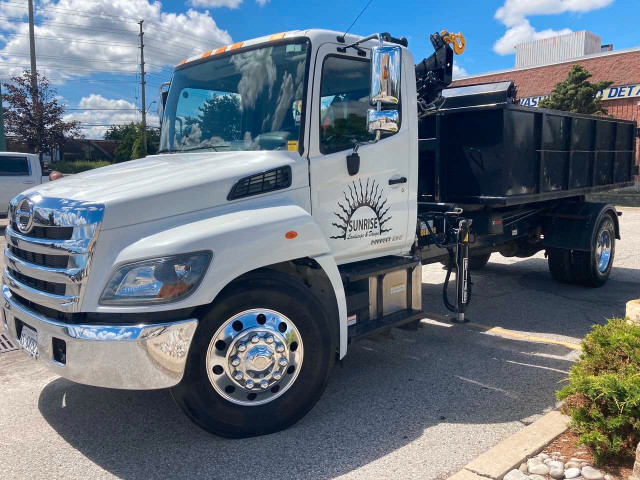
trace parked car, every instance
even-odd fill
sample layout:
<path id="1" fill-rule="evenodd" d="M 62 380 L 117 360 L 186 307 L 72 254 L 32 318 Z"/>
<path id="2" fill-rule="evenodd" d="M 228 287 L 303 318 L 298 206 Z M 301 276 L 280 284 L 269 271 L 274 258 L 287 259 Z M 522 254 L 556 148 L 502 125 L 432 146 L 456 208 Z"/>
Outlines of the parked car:
<path id="1" fill-rule="evenodd" d="M 0 216 L 7 213 L 9 201 L 24 190 L 49 181 L 49 171 L 43 171 L 38 155 L 15 152 L 0 152 Z"/>

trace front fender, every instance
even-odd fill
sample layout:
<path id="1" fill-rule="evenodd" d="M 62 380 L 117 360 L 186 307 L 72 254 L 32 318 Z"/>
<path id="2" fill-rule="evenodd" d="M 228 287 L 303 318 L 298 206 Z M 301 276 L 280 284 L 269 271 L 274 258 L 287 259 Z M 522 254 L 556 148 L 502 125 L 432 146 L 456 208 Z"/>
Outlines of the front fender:
<path id="1" fill-rule="evenodd" d="M 217 215 L 201 220 L 190 219 L 178 224 L 179 220 L 173 220 L 173 226 L 145 235 L 150 226 L 138 225 L 129 228 L 108 230 L 101 233 L 99 243 L 108 243 L 116 257 L 104 271 L 109 271 L 109 276 L 94 284 L 94 288 L 88 289 L 82 310 L 93 310 L 90 306 L 94 301 L 98 312 L 142 312 L 188 308 L 211 303 L 225 286 L 243 274 L 259 268 L 299 258 L 310 257 L 315 259 L 323 269 L 331 282 L 337 300 L 340 317 L 340 347 L 341 357 L 346 351 L 346 301 L 338 269 L 322 231 L 309 213 L 305 209 L 285 198 L 271 202 L 248 205 L 246 209 L 232 209 L 226 208 Z M 179 302 L 169 304 L 140 307 L 110 307 L 98 305 L 99 296 L 107 281 L 121 265 L 142 259 L 190 252 L 210 249 L 213 253 L 213 260 L 200 286 L 191 296 Z M 287 232 L 297 232 L 295 238 L 287 239 Z M 122 249 L 118 249 L 117 243 L 125 243 Z M 127 236 L 135 240 L 128 243 Z"/>

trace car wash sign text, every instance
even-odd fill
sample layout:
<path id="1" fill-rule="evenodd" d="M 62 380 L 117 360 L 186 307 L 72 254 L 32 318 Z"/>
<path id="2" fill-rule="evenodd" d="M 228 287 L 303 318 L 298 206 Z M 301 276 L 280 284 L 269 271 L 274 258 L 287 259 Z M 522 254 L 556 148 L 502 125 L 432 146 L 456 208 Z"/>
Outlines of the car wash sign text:
<path id="1" fill-rule="evenodd" d="M 596 96 L 602 98 L 602 100 L 611 100 L 623 98 L 631 98 L 640 97 L 640 84 L 633 84 L 635 85 L 617 86 L 613 86 L 599 92 Z"/>

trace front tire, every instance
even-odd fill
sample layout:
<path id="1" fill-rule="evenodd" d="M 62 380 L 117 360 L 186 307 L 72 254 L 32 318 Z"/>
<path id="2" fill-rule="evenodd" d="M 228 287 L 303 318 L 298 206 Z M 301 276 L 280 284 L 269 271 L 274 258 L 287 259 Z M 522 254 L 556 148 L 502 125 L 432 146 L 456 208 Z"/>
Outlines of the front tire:
<path id="1" fill-rule="evenodd" d="M 330 320 L 321 303 L 307 287 L 285 275 L 277 272 L 261 272 L 248 275 L 229 287 L 215 302 L 201 320 L 192 343 L 183 379 L 171 392 L 176 402 L 197 425 L 214 434 L 232 438 L 242 438 L 272 433 L 286 428 L 302 418 L 316 403 L 325 389 L 335 357 L 336 344 L 330 330 Z"/>

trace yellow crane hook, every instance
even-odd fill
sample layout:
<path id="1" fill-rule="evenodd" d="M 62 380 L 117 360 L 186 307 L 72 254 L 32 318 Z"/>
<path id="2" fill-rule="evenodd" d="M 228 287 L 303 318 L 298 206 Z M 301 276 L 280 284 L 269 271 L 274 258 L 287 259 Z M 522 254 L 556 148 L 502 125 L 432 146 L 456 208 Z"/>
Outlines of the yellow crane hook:
<path id="1" fill-rule="evenodd" d="M 446 44 L 451 44 L 454 51 L 457 55 L 461 55 L 465 51 L 466 47 L 466 39 L 462 32 L 457 33 L 450 33 L 446 30 L 441 31 L 441 37 Z"/>

